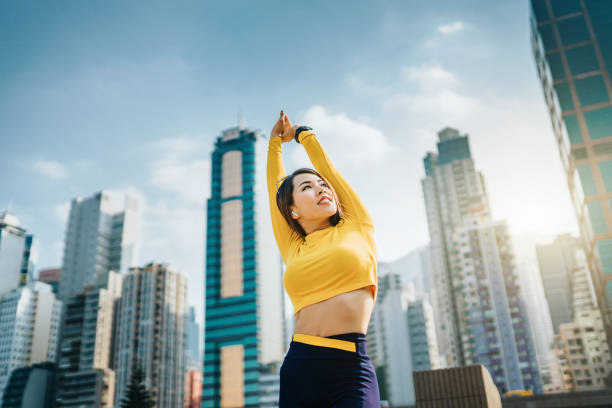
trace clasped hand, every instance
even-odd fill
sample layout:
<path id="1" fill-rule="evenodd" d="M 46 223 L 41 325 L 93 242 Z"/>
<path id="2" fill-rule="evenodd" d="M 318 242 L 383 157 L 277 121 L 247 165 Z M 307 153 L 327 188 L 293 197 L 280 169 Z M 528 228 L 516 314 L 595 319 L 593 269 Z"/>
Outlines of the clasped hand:
<path id="1" fill-rule="evenodd" d="M 291 125 L 291 122 L 287 115 L 281 110 L 280 116 L 270 133 L 271 137 L 281 137 L 282 142 L 288 142 L 294 139 L 296 129 L 300 126 L 298 125 Z"/>

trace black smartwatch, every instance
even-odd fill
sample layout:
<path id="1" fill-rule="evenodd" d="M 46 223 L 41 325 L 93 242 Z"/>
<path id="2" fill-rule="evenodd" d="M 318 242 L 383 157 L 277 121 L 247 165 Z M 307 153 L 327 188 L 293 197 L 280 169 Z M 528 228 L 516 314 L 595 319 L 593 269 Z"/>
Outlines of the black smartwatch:
<path id="1" fill-rule="evenodd" d="M 311 131 L 312 129 L 311 127 L 305 126 L 301 126 L 295 130 L 295 141 L 299 143 L 300 143 L 298 138 L 300 133 L 303 131 Z"/>

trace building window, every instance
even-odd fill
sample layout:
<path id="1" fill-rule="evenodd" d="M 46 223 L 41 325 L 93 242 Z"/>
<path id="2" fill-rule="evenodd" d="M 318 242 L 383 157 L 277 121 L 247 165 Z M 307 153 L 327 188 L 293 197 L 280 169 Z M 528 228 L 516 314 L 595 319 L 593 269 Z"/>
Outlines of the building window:
<path id="1" fill-rule="evenodd" d="M 540 33 L 545 50 L 553 50 L 558 48 L 554 34 L 552 24 L 547 24 L 539 27 Z"/>
<path id="2" fill-rule="evenodd" d="M 232 200 L 222 203 L 221 226 L 221 298 L 243 296 L 243 270 L 242 214 L 242 200 Z"/>
<path id="3" fill-rule="evenodd" d="M 554 15 L 557 17 L 561 17 L 568 14 L 579 12 L 581 12 L 581 8 L 580 5 L 579 0 L 552 0 L 551 3 Z"/>
<path id="4" fill-rule="evenodd" d="M 602 142 L 604 143 L 593 144 L 592 146 L 593 150 L 596 155 L 603 155 L 612 154 L 612 142 Z"/>
<path id="5" fill-rule="evenodd" d="M 572 99 L 568 83 L 564 82 L 554 86 L 562 111 L 574 109 L 574 105 Z"/>
<path id="6" fill-rule="evenodd" d="M 587 203 L 588 210 L 591 223 L 594 233 L 603 233 L 608 232 L 608 228 L 603 208 L 601 201 L 592 201 Z"/>
<path id="7" fill-rule="evenodd" d="M 563 118 L 568 135 L 571 144 L 579 143 L 583 141 L 582 134 L 581 134 L 576 115 L 569 115 L 563 117 Z"/>
<path id="8" fill-rule="evenodd" d="M 557 80 L 561 79 L 565 77 L 565 73 L 559 52 L 555 52 L 546 55 L 546 59 L 552 74 L 553 80 Z"/>
<path id="9" fill-rule="evenodd" d="M 602 162 L 598 163 L 599 168 L 606 190 L 607 191 L 612 191 L 612 160 Z"/>
<path id="10" fill-rule="evenodd" d="M 581 106 L 586 106 L 609 101 L 609 98 L 602 75 L 596 75 L 588 78 L 578 79 L 574 82 Z"/>
<path id="11" fill-rule="evenodd" d="M 602 272 L 605 274 L 612 274 L 612 239 L 601 239 L 596 242 L 596 246 L 599 253 L 599 257 L 601 262 L 602 268 Z"/>
<path id="12" fill-rule="evenodd" d="M 589 72 L 595 71 L 599 69 L 599 67 L 593 45 L 587 45 L 571 49 L 566 51 L 566 55 L 569 67 L 572 75 L 576 75 Z"/>
<path id="13" fill-rule="evenodd" d="M 595 139 L 612 136 L 612 107 L 606 107 L 600 109 L 584 112 L 584 115 L 591 139 Z"/>
<path id="14" fill-rule="evenodd" d="M 234 345 L 221 348 L 221 408 L 231 408 L 244 406 L 244 345 Z"/>
<path id="15" fill-rule="evenodd" d="M 545 0 L 532 0 L 531 2 L 533 9 L 534 14 L 538 22 L 541 22 L 549 20 L 549 16 Z"/>
<path id="16" fill-rule="evenodd" d="M 585 165 L 577 166 L 577 170 L 579 175 L 581 184 L 585 195 L 590 195 L 598 193 L 596 187 L 594 180 L 592 170 L 589 164 Z"/>
<path id="17" fill-rule="evenodd" d="M 562 44 L 566 46 L 590 40 L 590 36 L 586 25 L 584 17 L 581 15 L 576 17 L 563 20 L 558 22 L 557 25 L 561 39 Z"/>

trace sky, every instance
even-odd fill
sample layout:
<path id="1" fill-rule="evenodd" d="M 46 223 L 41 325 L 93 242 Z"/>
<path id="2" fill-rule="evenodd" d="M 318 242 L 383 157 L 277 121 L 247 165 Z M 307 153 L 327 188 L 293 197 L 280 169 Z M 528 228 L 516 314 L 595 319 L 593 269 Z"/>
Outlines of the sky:
<path id="1" fill-rule="evenodd" d="M 484 174 L 494 218 L 506 219 L 513 235 L 575 233 L 577 228 L 566 183 L 530 48 L 528 0 L 339 1 L 280 2 L 266 1 L 96 2 L 0 2 L 0 211 L 9 208 L 40 242 L 39 268 L 60 266 L 69 201 L 105 189 L 138 197 L 142 210 L 142 243 L 139 263 L 166 262 L 189 278 L 189 302 L 202 318 L 206 200 L 210 195 L 210 153 L 220 132 L 239 123 L 268 135 L 282 108 L 294 122 L 312 126 L 333 162 L 360 195 L 374 218 L 379 261 L 392 261 L 429 241 L 421 184 L 424 154 L 436 150 L 437 132 L 449 125 L 469 135 L 475 166 Z M 309 164 L 299 146 L 288 146 L 285 155 L 287 170 Z"/>

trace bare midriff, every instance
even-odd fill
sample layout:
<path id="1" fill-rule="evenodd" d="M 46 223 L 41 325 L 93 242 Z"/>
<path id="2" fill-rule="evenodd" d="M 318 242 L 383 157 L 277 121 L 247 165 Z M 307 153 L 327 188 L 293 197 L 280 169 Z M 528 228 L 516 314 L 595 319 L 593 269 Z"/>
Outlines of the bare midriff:
<path id="1" fill-rule="evenodd" d="M 369 322 L 374 305 L 372 286 L 365 286 L 365 287 L 338 295 L 320 302 L 303 307 L 295 316 L 295 326 L 294 333 L 305 334 L 316 336 L 323 337 L 346 333 L 354 333 L 356 332 L 366 334 Z"/>

